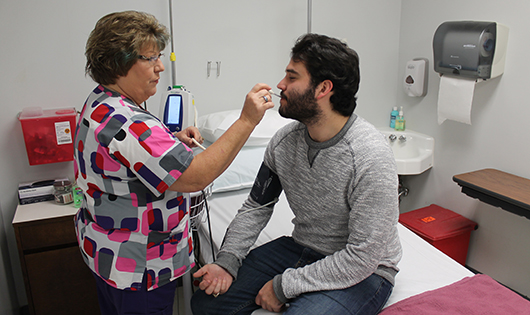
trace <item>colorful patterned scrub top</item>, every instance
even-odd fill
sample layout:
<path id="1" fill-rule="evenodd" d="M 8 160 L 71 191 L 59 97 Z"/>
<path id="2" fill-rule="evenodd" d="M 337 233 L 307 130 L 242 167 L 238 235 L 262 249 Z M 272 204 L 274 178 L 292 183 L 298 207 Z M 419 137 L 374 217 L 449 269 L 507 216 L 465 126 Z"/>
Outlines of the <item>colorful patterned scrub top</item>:
<path id="1" fill-rule="evenodd" d="M 115 288 L 137 290 L 141 288 L 142 277 L 146 272 L 148 291 L 168 283 L 194 267 L 191 237 L 188 232 L 189 216 L 183 194 L 168 189 L 187 168 L 193 159 L 193 152 L 176 138 L 171 133 L 156 117 L 138 107 L 129 99 L 100 85 L 89 96 L 83 108 L 78 124 L 75 137 L 75 154 L 74 169 L 77 182 L 84 192 L 84 202 L 76 217 L 76 227 L 77 237 L 83 258 L 91 270 Z"/>

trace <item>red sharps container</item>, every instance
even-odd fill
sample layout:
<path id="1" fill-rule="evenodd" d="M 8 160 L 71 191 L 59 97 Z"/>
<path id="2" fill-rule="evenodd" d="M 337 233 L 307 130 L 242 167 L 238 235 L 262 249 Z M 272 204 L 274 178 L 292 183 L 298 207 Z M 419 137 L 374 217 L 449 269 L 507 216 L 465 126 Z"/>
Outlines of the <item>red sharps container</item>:
<path id="1" fill-rule="evenodd" d="M 76 108 L 44 109 L 44 110 L 39 107 L 30 107 L 23 109 L 18 118 L 21 123 L 29 162 L 30 165 L 36 165 L 68 161 L 72 161 L 74 149 L 73 140 L 76 123 Z"/>

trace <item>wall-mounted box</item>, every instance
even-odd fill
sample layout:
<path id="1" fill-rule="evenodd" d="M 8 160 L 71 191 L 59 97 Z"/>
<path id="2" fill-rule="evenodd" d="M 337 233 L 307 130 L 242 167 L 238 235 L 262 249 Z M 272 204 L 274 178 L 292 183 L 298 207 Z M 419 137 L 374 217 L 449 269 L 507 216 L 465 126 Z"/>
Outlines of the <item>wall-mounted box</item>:
<path id="1" fill-rule="evenodd" d="M 406 63 L 405 73 L 403 82 L 403 86 L 405 91 L 408 96 L 415 97 L 421 97 L 427 95 L 428 77 L 428 60 L 425 58 L 417 58 L 410 60 Z"/>
<path id="2" fill-rule="evenodd" d="M 472 21 L 449 21 L 441 24 L 436 31 L 433 40 L 434 70 L 442 75 L 449 75 L 466 77 L 478 79 L 490 79 L 501 75 L 504 71 L 509 28 L 502 24 L 494 22 Z"/>
<path id="3" fill-rule="evenodd" d="M 399 222 L 432 245 L 461 264 L 465 266 L 471 232 L 479 226 L 476 223 L 450 210 L 446 209 L 434 204 L 429 206 L 404 213 L 399 216 Z"/>
<path id="4" fill-rule="evenodd" d="M 48 109 L 43 110 L 38 107 L 24 108 L 18 117 L 22 127 L 28 159 L 30 165 L 36 165 L 60 162 L 71 161 L 73 160 L 74 147 L 73 142 L 74 132 L 76 125 L 76 112 L 75 108 Z"/>

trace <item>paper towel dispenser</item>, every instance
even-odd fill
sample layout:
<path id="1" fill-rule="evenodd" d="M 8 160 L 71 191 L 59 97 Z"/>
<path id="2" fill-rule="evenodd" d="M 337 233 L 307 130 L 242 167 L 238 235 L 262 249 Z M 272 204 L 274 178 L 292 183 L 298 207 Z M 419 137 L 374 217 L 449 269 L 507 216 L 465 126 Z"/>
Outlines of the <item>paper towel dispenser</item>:
<path id="1" fill-rule="evenodd" d="M 451 75 L 481 79 L 489 79 L 501 75 L 504 71 L 508 33 L 508 28 L 504 25 L 494 22 L 464 21 L 443 22 L 436 30 L 433 41 L 434 62 L 434 70 L 442 75 L 447 74 Z"/>

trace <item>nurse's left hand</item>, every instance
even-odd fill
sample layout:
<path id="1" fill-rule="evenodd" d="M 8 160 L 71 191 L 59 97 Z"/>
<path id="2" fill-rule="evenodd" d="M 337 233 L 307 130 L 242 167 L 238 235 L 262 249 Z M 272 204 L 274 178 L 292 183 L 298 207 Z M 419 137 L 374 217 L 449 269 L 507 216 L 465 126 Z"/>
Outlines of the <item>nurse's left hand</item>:
<path id="1" fill-rule="evenodd" d="M 190 148 L 198 146 L 191 140 L 194 139 L 200 144 L 204 143 L 204 139 L 197 128 L 193 126 L 190 126 L 183 130 L 182 131 L 173 133 L 173 135 L 177 137 L 182 143 L 186 144 Z"/>

